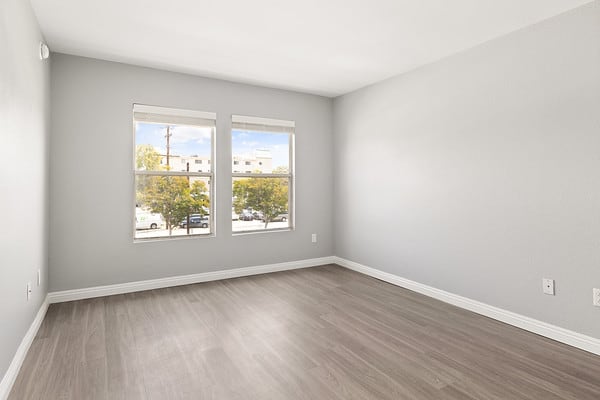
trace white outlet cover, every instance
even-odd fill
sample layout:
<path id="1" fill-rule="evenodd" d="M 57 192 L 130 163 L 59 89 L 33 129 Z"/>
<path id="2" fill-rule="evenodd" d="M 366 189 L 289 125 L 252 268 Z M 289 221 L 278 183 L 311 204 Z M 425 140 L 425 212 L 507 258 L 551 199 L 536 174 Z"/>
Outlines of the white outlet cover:
<path id="1" fill-rule="evenodd" d="M 543 293 L 550 295 L 554 295 L 555 293 L 555 283 L 553 279 L 544 278 L 543 281 Z"/>
<path id="2" fill-rule="evenodd" d="M 31 295 L 32 291 L 32 287 L 31 282 L 28 282 L 27 285 L 27 299 L 29 302 Z"/>
<path id="3" fill-rule="evenodd" d="M 317 235 L 318 234 L 314 233 L 312 235 L 312 243 L 316 243 L 317 241 Z"/>
<path id="4" fill-rule="evenodd" d="M 600 288 L 594 288 L 593 291 L 593 305 L 595 306 L 600 307 Z"/>

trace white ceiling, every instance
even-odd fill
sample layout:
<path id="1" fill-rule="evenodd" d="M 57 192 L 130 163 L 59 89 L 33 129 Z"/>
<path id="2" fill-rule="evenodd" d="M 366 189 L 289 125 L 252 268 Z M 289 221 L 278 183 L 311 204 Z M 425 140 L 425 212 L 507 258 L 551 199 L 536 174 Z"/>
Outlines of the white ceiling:
<path id="1" fill-rule="evenodd" d="M 589 2 L 589 0 L 264 0 L 31 0 L 43 32 L 52 51 L 122 62 L 168 70 L 331 96 L 339 95 L 431 62 Z"/>

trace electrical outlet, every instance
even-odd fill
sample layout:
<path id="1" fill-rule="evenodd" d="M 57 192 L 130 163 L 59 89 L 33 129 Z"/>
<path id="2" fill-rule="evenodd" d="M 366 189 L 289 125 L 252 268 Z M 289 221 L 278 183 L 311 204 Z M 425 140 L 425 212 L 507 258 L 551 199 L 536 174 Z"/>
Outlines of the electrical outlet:
<path id="1" fill-rule="evenodd" d="M 41 284 L 41 269 L 38 269 L 37 274 L 37 286 L 40 286 Z"/>
<path id="2" fill-rule="evenodd" d="M 593 291 L 593 305 L 595 306 L 600 307 L 600 288 L 594 288 Z"/>
<path id="3" fill-rule="evenodd" d="M 28 282 L 27 285 L 27 301 L 29 301 L 31 297 L 32 291 L 32 286 L 31 282 Z"/>
<path id="4" fill-rule="evenodd" d="M 312 235 L 312 243 L 317 243 L 317 235 L 318 234 L 314 233 Z"/>
<path id="5" fill-rule="evenodd" d="M 543 278 L 543 293 L 550 295 L 554 295 L 555 293 L 555 282 L 553 279 Z"/>

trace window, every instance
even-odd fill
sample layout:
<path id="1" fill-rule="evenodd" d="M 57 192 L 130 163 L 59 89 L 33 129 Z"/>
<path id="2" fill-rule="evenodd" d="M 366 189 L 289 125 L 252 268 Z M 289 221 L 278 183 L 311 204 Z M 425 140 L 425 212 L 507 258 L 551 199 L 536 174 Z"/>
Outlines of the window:
<path id="1" fill-rule="evenodd" d="M 202 160 L 200 160 L 196 159 L 195 162 L 195 164 L 202 164 Z"/>
<path id="2" fill-rule="evenodd" d="M 214 206 L 213 172 L 210 167 L 206 172 L 193 172 L 190 168 L 191 158 L 198 157 L 209 160 L 214 156 L 215 114 L 196 111 L 172 109 L 134 104 L 134 170 L 135 184 L 134 239 L 139 240 L 148 239 L 182 237 L 194 235 L 210 235 L 214 230 L 214 222 L 212 218 Z"/>
<path id="3" fill-rule="evenodd" d="M 293 195 L 294 189 L 293 156 L 295 123 L 291 121 L 275 120 L 263 118 L 239 116 L 233 115 L 232 120 L 232 155 L 234 160 L 245 160 L 245 165 L 257 165 L 257 170 L 247 170 L 243 173 L 237 172 L 232 172 L 232 187 L 233 213 L 239 217 L 232 221 L 232 231 L 236 233 L 288 229 L 293 228 Z"/>
<path id="4" fill-rule="evenodd" d="M 233 165 L 239 165 L 239 161 L 235 160 L 234 162 L 233 160 Z"/>

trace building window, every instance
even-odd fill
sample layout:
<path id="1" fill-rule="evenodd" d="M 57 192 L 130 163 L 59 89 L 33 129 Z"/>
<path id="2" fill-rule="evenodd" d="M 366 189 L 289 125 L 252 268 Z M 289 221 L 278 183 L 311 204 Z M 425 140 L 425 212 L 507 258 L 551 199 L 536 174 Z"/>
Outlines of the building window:
<path id="1" fill-rule="evenodd" d="M 245 160 L 244 165 L 258 165 L 257 170 L 247 170 L 243 173 L 232 172 L 232 185 L 233 211 L 240 219 L 232 221 L 232 233 L 256 232 L 256 231 L 293 229 L 293 210 L 294 176 L 293 166 L 295 123 L 290 121 L 233 115 L 232 120 L 232 155 L 235 160 Z"/>
<path id="2" fill-rule="evenodd" d="M 213 211 L 214 190 L 211 184 L 214 172 L 190 171 L 188 160 L 197 155 L 209 160 L 214 157 L 215 113 L 174 109 L 134 104 L 134 143 L 135 153 L 133 162 L 135 182 L 134 235 L 135 240 L 182 237 L 196 235 L 210 235 L 214 230 Z M 178 161 L 186 166 L 183 170 L 173 165 Z"/>
<path id="3" fill-rule="evenodd" d="M 239 165 L 239 161 L 235 160 L 234 162 L 233 160 L 233 165 Z"/>
<path id="4" fill-rule="evenodd" d="M 200 160 L 196 159 L 195 162 L 195 164 L 202 164 L 202 160 Z"/>

